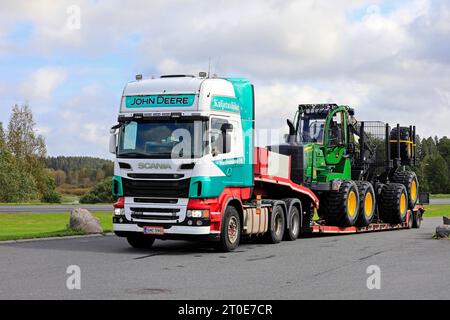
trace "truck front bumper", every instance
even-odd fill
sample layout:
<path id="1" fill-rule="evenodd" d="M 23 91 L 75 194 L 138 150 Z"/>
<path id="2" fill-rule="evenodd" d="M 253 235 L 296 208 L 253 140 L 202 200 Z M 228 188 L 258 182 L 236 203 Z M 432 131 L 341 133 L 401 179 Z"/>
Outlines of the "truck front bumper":
<path id="1" fill-rule="evenodd" d="M 209 226 L 184 226 L 172 225 L 172 226 L 164 228 L 164 235 L 150 235 L 160 239 L 173 239 L 180 240 L 184 239 L 189 240 L 212 241 L 216 241 L 220 239 L 220 232 L 211 231 Z M 138 225 L 134 223 L 114 223 L 113 228 L 114 232 L 117 236 L 124 237 L 132 233 L 143 233 L 143 228 Z"/>

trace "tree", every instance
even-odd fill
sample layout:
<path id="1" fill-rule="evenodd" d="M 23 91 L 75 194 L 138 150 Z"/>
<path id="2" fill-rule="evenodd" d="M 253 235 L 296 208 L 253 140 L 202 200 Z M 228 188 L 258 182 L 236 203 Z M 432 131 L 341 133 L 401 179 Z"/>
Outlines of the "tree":
<path id="1" fill-rule="evenodd" d="M 445 193 L 449 191 L 449 170 L 446 162 L 440 154 L 437 153 L 432 155 L 428 155 L 424 160 L 424 176 L 428 189 L 431 193 Z"/>
<path id="2" fill-rule="evenodd" d="M 4 149 L 6 145 L 5 134 L 3 127 L 3 123 L 1 121 L 0 123 L 0 152 Z"/>
<path id="3" fill-rule="evenodd" d="M 31 110 L 28 105 L 20 106 L 16 104 L 12 109 L 12 114 L 9 121 L 7 137 L 7 144 L 8 148 L 12 154 L 21 159 L 24 159 L 36 157 L 42 160 L 46 155 L 46 148 L 44 138 L 40 135 L 36 135 L 34 128 L 35 124 Z"/>

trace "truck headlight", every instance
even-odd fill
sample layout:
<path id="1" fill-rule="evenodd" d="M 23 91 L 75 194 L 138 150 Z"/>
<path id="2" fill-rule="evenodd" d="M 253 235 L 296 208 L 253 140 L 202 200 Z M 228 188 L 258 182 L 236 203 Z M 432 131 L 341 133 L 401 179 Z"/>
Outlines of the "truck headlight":
<path id="1" fill-rule="evenodd" d="M 115 208 L 114 211 L 114 215 L 119 216 L 121 216 L 125 214 L 124 208 Z"/>
<path id="2" fill-rule="evenodd" d="M 210 213 L 209 210 L 188 210 L 187 213 L 187 217 L 192 218 L 209 218 Z"/>

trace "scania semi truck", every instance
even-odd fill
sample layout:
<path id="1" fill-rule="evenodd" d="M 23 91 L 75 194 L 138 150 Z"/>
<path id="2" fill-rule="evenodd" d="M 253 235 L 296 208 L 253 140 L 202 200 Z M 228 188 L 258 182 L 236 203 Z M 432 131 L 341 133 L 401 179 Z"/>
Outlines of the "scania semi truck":
<path id="1" fill-rule="evenodd" d="M 353 118 L 353 110 L 348 107 L 331 104 L 299 106 L 294 121 L 288 120 L 289 132 L 284 143 L 263 147 L 255 147 L 255 97 L 253 84 L 244 78 L 213 78 L 202 73 L 198 76 L 180 75 L 168 75 L 144 80 L 141 75 L 124 86 L 117 122 L 111 129 L 109 148 L 116 155 L 112 188 L 117 201 L 114 205 L 113 228 L 117 236 L 126 238 L 129 244 L 136 248 L 150 248 L 156 239 L 176 239 L 210 241 L 221 251 L 233 251 L 243 238 L 257 238 L 270 243 L 297 239 L 300 234 L 318 232 L 362 232 L 419 226 L 423 209 L 418 203 L 418 178 L 405 168 L 414 156 L 414 144 L 412 132 L 407 136 L 401 126 L 395 131 L 386 126 L 384 153 L 398 146 L 399 152 L 387 159 L 382 173 L 373 170 L 378 139 Z M 410 151 L 405 156 L 400 152 L 405 146 Z"/>

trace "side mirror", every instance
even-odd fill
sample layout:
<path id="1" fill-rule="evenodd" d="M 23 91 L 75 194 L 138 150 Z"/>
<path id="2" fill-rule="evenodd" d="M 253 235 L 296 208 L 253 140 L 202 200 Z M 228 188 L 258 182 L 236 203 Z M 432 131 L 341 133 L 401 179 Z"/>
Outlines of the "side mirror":
<path id="1" fill-rule="evenodd" d="M 229 153 L 231 150 L 231 141 L 230 136 L 228 132 L 233 130 L 233 125 L 229 123 L 225 123 L 221 125 L 222 139 L 222 149 L 223 153 Z"/>
<path id="2" fill-rule="evenodd" d="M 117 136 L 117 129 L 119 129 L 120 128 L 122 124 L 118 123 L 120 124 L 114 125 L 116 126 L 111 127 L 110 131 L 109 148 L 109 152 L 113 154 L 116 154 Z"/>
<path id="3" fill-rule="evenodd" d="M 110 136 L 109 143 L 109 152 L 113 154 L 116 154 L 116 149 L 117 137 L 116 133 L 112 133 Z"/>

